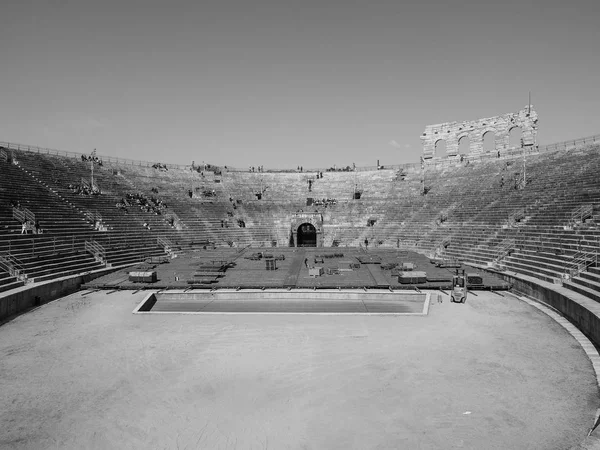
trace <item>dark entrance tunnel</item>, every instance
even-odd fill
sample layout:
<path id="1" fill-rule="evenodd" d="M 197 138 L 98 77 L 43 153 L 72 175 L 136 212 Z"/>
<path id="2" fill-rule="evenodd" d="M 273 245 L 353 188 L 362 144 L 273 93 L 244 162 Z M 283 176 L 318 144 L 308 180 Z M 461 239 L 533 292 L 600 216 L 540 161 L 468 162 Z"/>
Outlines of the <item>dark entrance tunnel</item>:
<path id="1" fill-rule="evenodd" d="M 303 223 L 298 227 L 297 234 L 297 247 L 316 247 L 317 243 L 317 237 L 316 228 L 312 224 L 308 223 Z"/>

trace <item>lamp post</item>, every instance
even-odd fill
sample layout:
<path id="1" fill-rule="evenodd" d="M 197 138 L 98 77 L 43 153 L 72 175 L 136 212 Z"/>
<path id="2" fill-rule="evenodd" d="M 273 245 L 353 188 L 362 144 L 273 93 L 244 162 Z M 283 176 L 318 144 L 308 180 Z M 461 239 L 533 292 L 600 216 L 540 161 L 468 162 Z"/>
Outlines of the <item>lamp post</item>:
<path id="1" fill-rule="evenodd" d="M 96 149 L 95 147 L 92 153 L 92 157 L 90 162 L 91 166 L 91 187 L 93 190 L 94 186 L 94 161 L 96 157 Z"/>
<path id="2" fill-rule="evenodd" d="M 421 162 L 422 176 L 422 195 L 425 195 L 425 162 L 423 156 L 420 157 Z"/>
<path id="3" fill-rule="evenodd" d="M 523 148 L 523 188 L 525 188 L 526 184 L 526 160 L 525 151 Z"/>

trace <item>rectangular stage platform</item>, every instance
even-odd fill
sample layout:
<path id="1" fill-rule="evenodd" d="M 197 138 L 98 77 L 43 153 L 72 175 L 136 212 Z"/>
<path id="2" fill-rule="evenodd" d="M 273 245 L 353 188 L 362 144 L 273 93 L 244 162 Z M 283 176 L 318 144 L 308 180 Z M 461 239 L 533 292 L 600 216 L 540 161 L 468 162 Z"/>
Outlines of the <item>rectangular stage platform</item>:
<path id="1" fill-rule="evenodd" d="M 161 264 L 144 263 L 136 266 L 132 266 L 94 280 L 84 285 L 85 289 L 131 290 L 152 289 L 190 289 L 194 290 L 235 289 L 276 289 L 280 288 L 299 289 L 414 289 L 450 289 L 452 277 L 456 270 L 435 267 L 425 255 L 393 249 L 373 249 L 366 253 L 362 248 L 290 248 L 262 249 L 258 248 L 237 249 L 223 248 L 212 250 L 197 250 L 178 253 L 177 257 Z M 484 273 L 477 288 L 499 290 L 508 289 L 510 285 L 498 277 Z M 147 272 L 156 271 L 157 281 L 147 283 L 130 281 L 129 276 L 136 272 Z M 467 273 L 475 272 L 473 268 L 463 266 Z M 269 257 L 277 254 L 276 263 L 269 263 L 275 260 Z M 405 277 L 398 277 L 404 271 Z"/>

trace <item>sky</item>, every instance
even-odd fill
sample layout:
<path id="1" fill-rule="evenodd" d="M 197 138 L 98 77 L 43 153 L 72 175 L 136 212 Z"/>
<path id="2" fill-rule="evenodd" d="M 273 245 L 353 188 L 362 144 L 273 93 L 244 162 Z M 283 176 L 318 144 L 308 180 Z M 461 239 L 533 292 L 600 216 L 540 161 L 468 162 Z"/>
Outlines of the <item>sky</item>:
<path id="1" fill-rule="evenodd" d="M 352 165 L 398 164 L 418 161 L 422 151 L 420 136 L 428 124 L 469 120 L 512 112 L 527 106 L 529 91 L 539 118 L 538 144 L 546 144 L 600 133 L 600 0 L 493 1 L 477 0 L 313 1 L 264 0 L 174 1 L 2 0 L 0 8 L 0 140 L 86 153 L 96 148 L 101 155 L 183 164 L 193 161 L 244 168 L 253 165 L 267 168 L 323 167 Z"/>

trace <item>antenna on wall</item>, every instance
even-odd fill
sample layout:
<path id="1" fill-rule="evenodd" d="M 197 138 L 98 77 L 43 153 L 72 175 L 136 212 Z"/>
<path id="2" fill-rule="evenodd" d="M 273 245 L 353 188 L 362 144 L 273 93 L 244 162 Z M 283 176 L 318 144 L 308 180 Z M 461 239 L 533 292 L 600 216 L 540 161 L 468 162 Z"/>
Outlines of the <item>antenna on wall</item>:
<path id="1" fill-rule="evenodd" d="M 528 113 L 530 116 L 531 112 L 531 91 L 529 91 L 528 108 Z"/>

